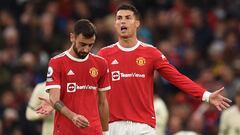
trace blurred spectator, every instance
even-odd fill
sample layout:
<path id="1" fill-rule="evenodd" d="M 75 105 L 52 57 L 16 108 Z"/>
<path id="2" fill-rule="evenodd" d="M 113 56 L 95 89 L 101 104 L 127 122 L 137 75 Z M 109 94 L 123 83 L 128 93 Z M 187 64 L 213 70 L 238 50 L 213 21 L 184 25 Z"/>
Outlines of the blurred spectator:
<path id="1" fill-rule="evenodd" d="M 154 101 L 154 107 L 156 115 L 156 134 L 159 135 L 164 135 L 166 133 L 166 129 L 169 115 L 168 109 L 167 109 L 166 105 L 162 99 L 156 95 L 155 94 Z"/>
<path id="2" fill-rule="evenodd" d="M 45 91 L 45 82 L 44 82 L 37 84 L 34 89 L 32 93 L 32 95 L 29 101 L 28 106 L 26 112 L 26 116 L 27 120 L 32 121 L 40 120 L 41 119 L 43 120 L 42 131 L 42 135 L 49 135 L 53 134 L 53 128 L 54 120 L 53 113 L 49 114 L 51 115 L 46 116 L 38 114 L 35 112 L 35 108 L 41 104 L 41 100 L 39 100 L 39 97 L 46 98 L 48 98 L 49 94 Z"/>
<path id="3" fill-rule="evenodd" d="M 219 133 L 218 135 L 235 135 L 240 134 L 240 90 L 239 87 L 236 91 L 235 96 L 235 100 L 236 104 L 231 107 L 227 110 L 224 111 L 221 116 L 220 124 Z"/>

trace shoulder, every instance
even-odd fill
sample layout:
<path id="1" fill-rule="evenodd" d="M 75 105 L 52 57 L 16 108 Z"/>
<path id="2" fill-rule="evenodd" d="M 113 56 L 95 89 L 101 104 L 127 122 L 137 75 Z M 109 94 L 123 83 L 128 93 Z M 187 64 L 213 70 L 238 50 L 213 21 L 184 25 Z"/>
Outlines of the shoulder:
<path id="1" fill-rule="evenodd" d="M 116 48 L 117 46 L 115 42 L 114 44 L 104 47 L 99 50 L 98 55 L 103 56 L 105 56 L 115 52 L 114 50 L 118 50 Z"/>
<path id="2" fill-rule="evenodd" d="M 90 53 L 90 54 L 93 58 L 94 60 L 101 64 L 104 63 L 106 63 L 106 60 L 101 56 Z"/>
<path id="3" fill-rule="evenodd" d="M 221 115 L 230 116 L 234 115 L 234 113 L 238 112 L 237 106 L 235 105 L 232 106 L 226 110 L 222 112 L 224 113 Z"/>
<path id="4" fill-rule="evenodd" d="M 143 48 L 146 53 L 150 53 L 151 55 L 155 57 L 156 56 L 160 57 L 158 56 L 165 57 L 159 49 L 154 46 L 153 45 L 142 42 L 141 41 L 140 47 L 141 45 L 142 50 Z"/>
<path id="5" fill-rule="evenodd" d="M 91 53 L 90 54 L 94 59 L 98 60 L 102 61 L 100 60 L 104 61 L 105 59 L 102 57 L 98 55 Z"/>
<path id="6" fill-rule="evenodd" d="M 64 56 L 66 56 L 65 52 L 62 52 L 62 53 L 52 57 L 50 60 L 50 63 L 57 63 L 63 60 Z"/>
<path id="7" fill-rule="evenodd" d="M 153 45 L 142 42 L 139 44 L 143 47 L 150 49 L 155 49 L 157 48 L 153 46 Z"/>
<path id="8" fill-rule="evenodd" d="M 63 58 L 66 54 L 67 53 L 63 52 L 51 58 L 52 59 L 59 59 Z"/>
<path id="9" fill-rule="evenodd" d="M 141 48 L 147 51 L 154 52 L 160 52 L 160 50 L 154 46 L 153 45 L 142 42 L 141 41 L 140 46 Z"/>

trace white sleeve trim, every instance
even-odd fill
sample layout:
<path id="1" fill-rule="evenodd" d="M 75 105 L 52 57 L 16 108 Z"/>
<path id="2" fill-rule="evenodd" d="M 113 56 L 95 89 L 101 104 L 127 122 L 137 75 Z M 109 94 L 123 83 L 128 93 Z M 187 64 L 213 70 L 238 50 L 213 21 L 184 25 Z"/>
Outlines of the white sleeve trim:
<path id="1" fill-rule="evenodd" d="M 111 87 L 110 86 L 103 88 L 99 88 L 98 91 L 107 91 L 111 89 Z"/>
<path id="2" fill-rule="evenodd" d="M 109 131 L 103 131 L 103 135 L 109 135 Z"/>
<path id="3" fill-rule="evenodd" d="M 47 92 L 48 92 L 50 88 L 51 89 L 56 88 L 61 89 L 61 86 L 59 85 L 48 85 L 48 87 L 47 85 L 45 89 L 46 91 Z"/>
<path id="4" fill-rule="evenodd" d="M 206 91 L 205 91 L 202 97 L 202 101 L 207 102 L 209 102 L 210 95 L 213 93 Z"/>

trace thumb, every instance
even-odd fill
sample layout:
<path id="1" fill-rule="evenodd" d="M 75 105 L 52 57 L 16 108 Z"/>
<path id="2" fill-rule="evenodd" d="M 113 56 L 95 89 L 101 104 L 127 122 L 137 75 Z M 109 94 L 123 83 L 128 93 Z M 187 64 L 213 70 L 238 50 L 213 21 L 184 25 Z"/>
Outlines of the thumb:
<path id="1" fill-rule="evenodd" d="M 50 104 L 50 101 L 46 98 L 42 97 L 38 97 L 38 99 L 47 103 Z"/>
<path id="2" fill-rule="evenodd" d="M 47 101 L 47 99 L 42 97 L 38 97 L 39 100 L 43 101 Z"/>
<path id="3" fill-rule="evenodd" d="M 218 94 L 221 93 L 224 89 L 224 87 L 221 88 L 215 92 Z"/>

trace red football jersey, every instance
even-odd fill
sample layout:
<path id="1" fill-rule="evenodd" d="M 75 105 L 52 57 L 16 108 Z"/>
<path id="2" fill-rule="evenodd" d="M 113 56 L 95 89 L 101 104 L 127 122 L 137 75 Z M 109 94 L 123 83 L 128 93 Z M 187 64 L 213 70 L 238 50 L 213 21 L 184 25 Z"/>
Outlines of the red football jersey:
<path id="1" fill-rule="evenodd" d="M 54 135 L 75 135 L 79 134 L 84 135 L 101 135 L 102 131 L 100 119 L 98 110 L 97 91 L 105 91 L 110 89 L 109 80 L 109 71 L 106 60 L 101 57 L 94 55 L 90 53 L 85 59 L 78 59 L 71 56 L 67 51 L 63 53 L 52 58 L 49 63 L 47 78 L 46 89 L 56 88 L 60 88 L 60 100 L 72 111 L 78 114 L 85 116 L 90 122 L 90 126 L 86 128 L 77 128 L 70 120 L 60 113 L 58 112 L 55 113 L 54 126 Z"/>
<path id="2" fill-rule="evenodd" d="M 199 99 L 201 98 L 205 90 L 201 87 L 193 82 L 188 78 L 180 73 L 171 65 L 163 54 L 157 49 L 151 45 L 147 45 L 139 41 L 133 48 L 124 48 L 117 43 L 110 46 L 104 48 L 100 50 L 98 54 L 103 57 L 108 61 L 110 72 L 111 86 L 111 90 L 108 94 L 109 107 L 110 111 L 110 122 L 121 120 L 126 120 L 138 122 L 148 124 L 155 128 L 155 115 L 153 103 L 153 78 L 154 70 L 157 70 L 160 74 L 160 75 L 185 92 L 190 94 Z"/>

